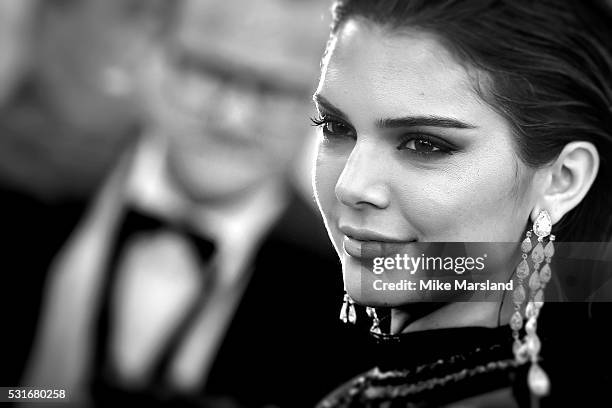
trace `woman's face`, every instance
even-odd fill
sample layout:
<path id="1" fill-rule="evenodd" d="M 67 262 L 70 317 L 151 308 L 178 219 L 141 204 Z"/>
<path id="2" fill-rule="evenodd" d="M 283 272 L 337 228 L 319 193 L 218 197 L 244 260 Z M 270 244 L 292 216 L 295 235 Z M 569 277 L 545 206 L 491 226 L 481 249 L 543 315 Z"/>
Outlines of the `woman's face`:
<path id="1" fill-rule="evenodd" d="M 334 245 L 341 259 L 347 291 L 358 303 L 393 306 L 423 299 L 424 293 L 373 290 L 373 280 L 384 278 L 366 267 L 366 255 L 381 254 L 395 243 L 402 245 L 409 254 L 413 247 L 417 257 L 421 253 L 414 241 L 427 242 L 519 242 L 535 202 L 531 173 L 516 155 L 509 123 L 476 94 L 472 74 L 452 56 L 433 35 L 423 32 L 392 34 L 373 24 L 359 20 L 349 20 L 344 24 L 331 44 L 323 65 L 321 80 L 314 98 L 322 122 L 314 178 L 317 201 Z"/>

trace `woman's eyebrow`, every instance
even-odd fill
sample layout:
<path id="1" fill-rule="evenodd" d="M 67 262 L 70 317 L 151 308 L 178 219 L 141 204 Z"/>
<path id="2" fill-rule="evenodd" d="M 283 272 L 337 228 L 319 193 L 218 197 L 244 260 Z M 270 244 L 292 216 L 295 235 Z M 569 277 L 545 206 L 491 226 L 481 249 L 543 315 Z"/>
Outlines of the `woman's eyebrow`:
<path id="1" fill-rule="evenodd" d="M 399 118 L 393 118 L 379 119 L 376 124 L 378 128 L 391 128 L 414 127 L 437 127 L 446 128 L 469 129 L 477 128 L 477 126 L 459 120 L 454 118 L 446 117 L 442 117 L 434 115 L 428 115 L 426 116 L 410 116 Z M 313 94 L 313 100 L 319 108 L 341 118 L 346 119 L 347 115 L 320 94 Z"/>
<path id="2" fill-rule="evenodd" d="M 436 127 L 447 128 L 470 129 L 476 128 L 476 126 L 453 118 L 435 116 L 431 116 L 410 116 L 399 118 L 378 119 L 377 123 L 377 127 L 382 128 L 420 127 Z"/>
<path id="3" fill-rule="evenodd" d="M 338 117 L 343 119 L 347 119 L 347 115 L 344 114 L 340 109 L 336 107 L 324 97 L 316 92 L 313 96 L 313 100 L 317 106 L 317 107 L 330 113 Z"/>

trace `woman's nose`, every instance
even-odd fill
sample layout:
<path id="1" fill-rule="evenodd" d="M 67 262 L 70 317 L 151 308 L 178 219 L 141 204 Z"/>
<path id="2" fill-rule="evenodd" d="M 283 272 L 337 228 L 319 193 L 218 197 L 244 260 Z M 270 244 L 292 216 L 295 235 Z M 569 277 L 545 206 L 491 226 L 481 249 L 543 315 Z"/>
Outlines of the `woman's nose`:
<path id="1" fill-rule="evenodd" d="M 350 207 L 357 209 L 375 208 L 382 209 L 388 207 L 390 201 L 388 187 L 386 182 L 389 178 L 384 175 L 385 167 L 384 160 L 380 154 L 376 155 L 375 147 L 364 144 L 357 143 L 353 149 L 336 184 L 335 193 L 338 200 L 342 203 Z"/>

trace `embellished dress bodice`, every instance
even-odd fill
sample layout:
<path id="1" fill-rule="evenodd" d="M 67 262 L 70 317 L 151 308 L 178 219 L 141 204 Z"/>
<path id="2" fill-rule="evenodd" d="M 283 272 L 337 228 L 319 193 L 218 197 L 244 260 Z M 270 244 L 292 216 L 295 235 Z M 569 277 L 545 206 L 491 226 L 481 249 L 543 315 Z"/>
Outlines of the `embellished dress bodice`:
<path id="1" fill-rule="evenodd" d="M 517 364 L 512 349 L 512 330 L 508 325 L 493 328 L 479 327 L 464 327 L 440 329 L 391 335 L 370 333 L 373 348 L 365 352 L 374 353 L 376 366 L 339 387 L 320 402 L 318 408 L 374 407 L 379 408 L 410 407 L 463 407 L 537 407 L 541 408 L 569 406 L 611 407 L 610 390 L 612 386 L 612 332 L 609 328 L 612 314 L 612 302 L 554 302 L 545 305 L 538 320 L 538 331 L 542 344 L 539 362 L 550 377 L 551 386 L 549 395 L 538 399 L 530 393 L 527 382 L 530 364 Z"/>
<path id="2" fill-rule="evenodd" d="M 332 393 L 319 404 L 318 408 L 345 407 L 434 407 L 443 406 L 473 397 L 505 389 L 511 399 L 520 398 L 521 391 L 511 388 L 516 376 L 525 376 L 524 369 L 515 362 L 512 350 L 512 335 L 508 325 L 496 328 L 473 327 L 440 329 L 394 335 L 371 333 L 378 364 L 374 368 L 350 381 Z M 519 406 L 515 403 L 501 406 Z"/>

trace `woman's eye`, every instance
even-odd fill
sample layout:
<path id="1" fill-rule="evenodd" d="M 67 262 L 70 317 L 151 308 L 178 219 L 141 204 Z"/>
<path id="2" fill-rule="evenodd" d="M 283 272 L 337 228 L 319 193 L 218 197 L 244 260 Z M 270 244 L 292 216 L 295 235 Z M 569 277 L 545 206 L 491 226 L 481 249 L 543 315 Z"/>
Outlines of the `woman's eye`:
<path id="1" fill-rule="evenodd" d="M 401 143 L 397 148 L 399 150 L 408 150 L 414 153 L 422 155 L 435 154 L 444 154 L 442 153 L 450 154 L 452 153 L 452 149 L 445 146 L 430 139 L 426 137 L 411 137 L 411 138 Z"/>
<path id="2" fill-rule="evenodd" d="M 354 137 L 354 130 L 348 125 L 344 122 L 332 119 L 322 118 L 313 118 L 312 121 L 314 126 L 322 127 L 323 134 L 327 137 Z"/>
<path id="3" fill-rule="evenodd" d="M 440 149 L 430 142 L 426 140 L 416 139 L 412 139 L 404 144 L 404 148 L 416 151 L 422 153 L 428 153 L 433 152 L 440 151 Z"/>

